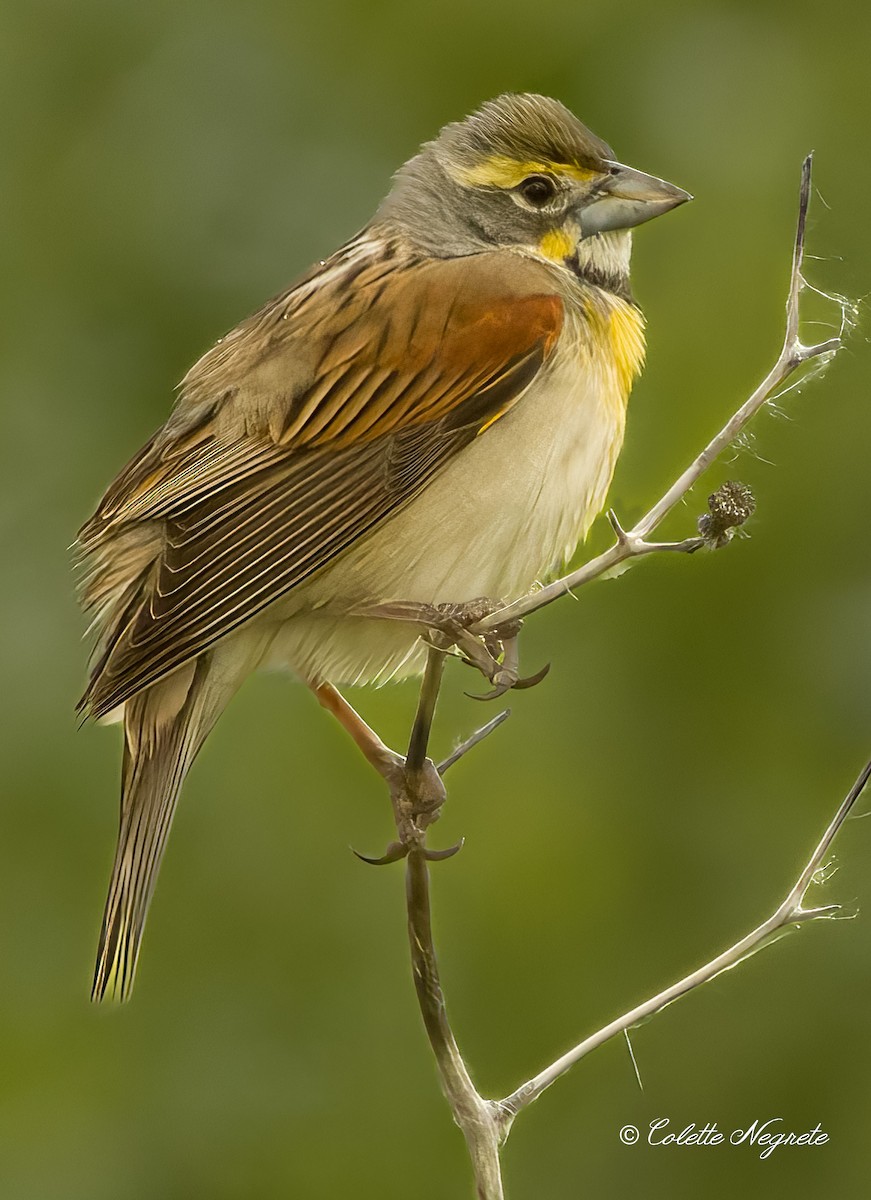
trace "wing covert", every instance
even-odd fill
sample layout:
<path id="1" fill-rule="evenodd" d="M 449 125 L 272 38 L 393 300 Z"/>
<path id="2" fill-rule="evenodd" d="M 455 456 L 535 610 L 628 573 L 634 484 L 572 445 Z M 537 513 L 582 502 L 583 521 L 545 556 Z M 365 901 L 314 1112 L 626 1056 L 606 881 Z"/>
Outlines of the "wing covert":
<path id="1" fill-rule="evenodd" d="M 507 277 L 499 255 L 480 255 L 480 259 L 406 264 L 385 273 L 381 264 L 355 274 L 343 295 L 341 273 L 301 299 L 292 291 L 243 324 L 189 373 L 174 416 L 121 474 L 80 536 L 92 564 L 91 598 L 102 597 L 100 572 L 132 528 L 159 529 L 150 557 L 116 598 L 83 704 L 96 716 L 102 715 L 244 624 L 411 501 L 454 455 L 512 407 L 541 368 L 559 334 L 563 312 L 561 299 L 545 290 L 547 279 L 534 262 Z M 323 308 L 342 313 L 341 319 L 327 320 Z"/>

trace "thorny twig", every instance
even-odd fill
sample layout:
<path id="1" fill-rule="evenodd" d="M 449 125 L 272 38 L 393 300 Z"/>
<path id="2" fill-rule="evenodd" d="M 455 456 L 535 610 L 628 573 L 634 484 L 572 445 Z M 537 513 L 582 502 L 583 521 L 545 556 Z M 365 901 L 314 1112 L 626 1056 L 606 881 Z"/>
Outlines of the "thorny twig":
<path id="1" fill-rule="evenodd" d="M 608 513 L 617 538 L 611 547 L 564 577 L 489 615 L 474 627 L 474 632 L 483 632 L 510 619 L 521 618 L 539 610 L 569 592 L 603 575 L 628 560 L 664 550 L 691 552 L 700 546 L 699 539 L 691 538 L 675 543 L 651 543 L 647 539 L 718 457 L 733 444 L 757 412 L 778 393 L 778 389 L 804 364 L 812 360 L 826 361 L 841 348 L 843 332 L 848 322 L 849 306 L 846 301 L 833 297 L 842 309 L 841 329 L 836 336 L 806 347 L 799 337 L 799 304 L 801 291 L 806 285 L 802 275 L 807 214 L 810 196 L 812 155 L 808 155 L 802 166 L 799 211 L 786 309 L 785 337 L 779 356 L 767 376 L 688 467 L 632 529 L 623 531 L 613 513 Z"/>
<path id="2" fill-rule="evenodd" d="M 803 908 L 804 898 L 814 878 L 821 869 L 830 846 L 871 777 L 871 762 L 869 760 L 846 796 L 815 849 L 808 863 L 784 900 L 767 920 L 728 949 L 698 969 L 588 1037 L 499 1103 L 506 1129 L 510 1126 L 516 1114 L 533 1102 L 548 1087 L 572 1066 L 610 1038 L 626 1031 L 657 1013 L 677 999 L 738 964 L 789 925 L 797 926 L 815 919 L 837 917 L 842 906 L 836 904 Z"/>
<path id="3" fill-rule="evenodd" d="M 428 860 L 446 857 L 459 850 L 435 851 L 426 847 L 428 827 L 438 818 L 446 796 L 442 777 L 447 769 L 506 719 L 507 711 L 484 726 L 437 767 L 426 754 L 444 667 L 446 645 L 437 639 L 428 645 L 427 664 L 406 758 L 389 751 L 379 742 L 369 760 L 386 780 L 391 794 L 398 838 L 381 858 L 365 860 L 379 864 L 405 859 L 408 928 L 415 985 L 423 1021 L 436 1060 L 443 1089 L 455 1119 L 464 1134 L 473 1166 L 479 1200 L 503 1200 L 499 1152 L 517 1115 L 568 1069 L 604 1042 L 662 1010 L 667 1005 L 746 958 L 785 927 L 837 915 L 838 905 L 803 908 L 803 900 L 831 845 L 871 776 L 870 761 L 837 811 L 806 866 L 781 905 L 765 922 L 711 961 L 591 1035 L 502 1100 L 485 1100 L 474 1086 L 448 1020 L 436 960 L 431 925 Z M 676 481 L 630 531 L 623 530 L 613 512 L 608 515 L 617 538 L 613 546 L 562 579 L 479 620 L 468 632 L 493 637 L 498 631 L 630 559 L 660 551 L 692 552 L 704 544 L 721 545 L 752 509 L 752 497 L 737 485 L 728 485 L 711 499 L 711 517 L 700 522 L 700 536 L 669 544 L 646 540 L 719 455 L 735 441 L 755 414 L 802 365 L 812 360 L 824 362 L 840 348 L 848 307 L 842 302 L 842 328 L 837 336 L 811 346 L 802 345 L 799 335 L 799 301 L 803 286 L 802 267 L 811 178 L 811 156 L 802 167 L 799 213 L 786 311 L 786 331 L 780 355 L 766 378 Z"/>

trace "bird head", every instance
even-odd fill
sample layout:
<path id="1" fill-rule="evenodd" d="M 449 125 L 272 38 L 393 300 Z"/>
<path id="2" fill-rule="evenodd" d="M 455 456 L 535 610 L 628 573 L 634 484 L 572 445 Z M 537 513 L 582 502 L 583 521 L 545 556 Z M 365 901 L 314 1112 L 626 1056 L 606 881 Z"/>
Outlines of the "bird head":
<path id="1" fill-rule="evenodd" d="M 628 273 L 630 229 L 691 199 L 685 190 L 615 161 L 613 151 L 558 101 L 533 94 L 507 94 L 488 102 L 460 123 L 449 124 L 397 173 L 391 193 L 380 208 L 377 219 L 396 222 L 428 252 L 441 257 L 503 247 L 515 248 L 577 267 L 588 263 L 601 273 Z"/>

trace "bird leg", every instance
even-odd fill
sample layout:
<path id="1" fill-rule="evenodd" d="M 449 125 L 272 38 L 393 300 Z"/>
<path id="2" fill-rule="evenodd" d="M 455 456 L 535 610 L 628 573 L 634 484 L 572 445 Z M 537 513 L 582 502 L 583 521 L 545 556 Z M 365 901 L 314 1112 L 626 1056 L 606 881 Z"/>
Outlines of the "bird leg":
<path id="1" fill-rule="evenodd" d="M 332 684 L 326 682 L 319 685 L 310 685 L 320 704 L 330 711 L 352 738 L 367 760 L 386 780 L 404 765 L 404 759 L 388 747 Z"/>
<path id="2" fill-rule="evenodd" d="M 517 640 L 522 621 L 510 620 L 481 634 L 472 633 L 473 627 L 484 618 L 503 607 L 503 602 L 482 597 L 463 604 L 445 604 L 433 605 L 410 601 L 396 601 L 370 605 L 356 611 L 359 615 L 406 622 L 424 627 L 423 640 L 436 649 L 447 650 L 455 646 L 464 662 L 477 668 L 494 687 L 489 693 L 471 698 L 486 700 L 493 699 L 513 688 L 529 688 L 540 682 L 549 671 L 549 664 L 534 675 L 525 679 L 519 677 L 519 653 Z"/>
<path id="3" fill-rule="evenodd" d="M 412 762 L 388 747 L 332 684 L 309 684 L 321 705 L 331 712 L 350 735 L 369 763 L 387 782 L 399 839 L 389 845 L 384 855 L 374 858 L 354 852 L 362 860 L 373 865 L 382 865 L 403 859 L 412 847 L 418 847 L 425 858 L 435 860 L 449 857 L 460 849 L 460 844 L 441 851 L 427 849 L 423 844 L 427 827 L 438 818 L 446 793 L 440 774 L 430 759 L 421 755 L 420 762 Z"/>

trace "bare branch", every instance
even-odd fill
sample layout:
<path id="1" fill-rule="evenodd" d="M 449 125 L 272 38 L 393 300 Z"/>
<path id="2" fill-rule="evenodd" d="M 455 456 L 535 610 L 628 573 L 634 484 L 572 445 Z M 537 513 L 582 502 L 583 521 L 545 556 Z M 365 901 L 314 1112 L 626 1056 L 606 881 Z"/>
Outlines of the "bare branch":
<path id="1" fill-rule="evenodd" d="M 503 1194 L 499 1156 L 501 1129 L 492 1105 L 479 1095 L 472 1082 L 448 1021 L 436 960 L 432 935 L 429 892 L 429 874 L 425 859 L 418 850 L 412 849 L 407 857 L 406 890 L 409 938 L 415 987 L 424 1024 L 437 1064 L 443 1090 L 456 1121 L 464 1135 L 474 1169 L 479 1200 L 502 1200 Z"/>
<path id="2" fill-rule="evenodd" d="M 444 671 L 445 650 L 430 643 L 406 759 L 387 748 L 332 687 L 319 688 L 318 696 L 342 721 L 370 763 L 388 784 L 398 836 L 380 857 L 357 856 L 365 862 L 378 867 L 406 859 L 406 900 L 408 932 L 414 982 L 424 1026 L 435 1058 L 443 1091 L 455 1120 L 464 1135 L 473 1166 L 479 1200 L 503 1200 L 499 1149 L 502 1139 L 502 1124 L 498 1109 L 476 1091 L 449 1022 L 436 959 L 432 932 L 428 862 L 451 857 L 463 844 L 440 851 L 426 847 L 428 829 L 438 818 L 446 796 L 441 773 L 506 719 L 506 711 L 475 733 L 437 768 L 426 753 Z"/>
<path id="3" fill-rule="evenodd" d="M 803 902 L 808 889 L 822 867 L 830 846 L 871 777 L 871 760 L 864 768 L 837 811 L 802 872 L 784 900 L 769 918 L 727 950 L 690 974 L 591 1035 L 558 1059 L 498 1104 L 507 1132 L 515 1116 L 575 1064 L 612 1037 L 628 1030 L 659 1012 L 669 1004 L 741 962 L 788 925 L 796 925 L 816 919 L 834 917 L 841 910 L 838 904 L 804 909 Z"/>
<path id="4" fill-rule="evenodd" d="M 421 833 L 409 847 L 406 870 L 406 894 L 408 929 L 414 981 L 424 1025 L 437 1063 L 443 1091 L 458 1125 L 464 1134 L 475 1174 L 479 1200 L 502 1200 L 503 1194 L 499 1156 L 500 1128 L 492 1106 L 479 1095 L 472 1081 L 449 1022 L 438 970 L 432 933 L 427 851 L 425 847 L 426 827 L 424 823 Z M 425 767 L 433 768 L 432 762 L 426 757 L 432 721 L 443 675 L 445 655 L 441 649 L 429 646 L 417 711 L 411 734 L 405 770 L 405 781 L 413 808 L 418 807 L 417 789 Z M 397 827 L 402 837 L 399 821 Z"/>
<path id="5" fill-rule="evenodd" d="M 775 364 L 759 386 L 672 485 L 630 531 L 616 528 L 617 540 L 611 547 L 564 577 L 486 617 L 474 627 L 474 632 L 481 633 L 512 619 L 525 617 L 608 572 L 627 560 L 663 550 L 691 551 L 699 547 L 698 538 L 676 543 L 649 543 L 649 536 L 713 463 L 736 439 L 756 414 L 803 364 L 814 359 L 825 361 L 842 347 L 842 334 L 809 346 L 802 345 L 799 334 L 799 306 L 801 291 L 806 285 L 802 275 L 807 214 L 810 195 L 812 158 L 809 154 L 802 165 L 799 208 L 786 310 L 786 328 L 782 348 Z M 833 297 L 842 307 L 842 317 L 846 310 L 846 301 Z"/>
<path id="6" fill-rule="evenodd" d="M 630 1028 L 742 960 L 787 926 L 838 914 L 838 905 L 804 909 L 803 900 L 832 842 L 871 775 L 870 761 L 839 809 L 792 889 L 773 915 L 721 955 L 590 1036 L 500 1102 L 484 1099 L 476 1090 L 449 1023 L 433 944 L 428 862 L 453 855 L 463 843 L 440 852 L 426 846 L 428 829 L 438 818 L 446 797 L 442 775 L 508 717 L 507 710 L 482 727 L 436 767 L 426 753 L 443 675 L 446 653 L 453 645 L 495 685 L 490 698 L 512 687 L 533 686 L 545 672 L 524 680 L 519 678 L 516 639 L 520 619 L 632 558 L 665 551 L 690 553 L 705 545 L 722 546 L 753 510 L 753 496 L 742 484 L 725 484 L 709 499 L 710 515 L 700 520 L 699 535 L 676 542 L 650 542 L 650 535 L 705 471 L 802 364 L 816 358 L 822 363 L 840 348 L 849 306 L 841 298 L 842 325 L 838 336 L 808 347 L 799 338 L 799 300 L 805 283 L 801 274 L 811 175 L 811 157 L 803 163 L 798 222 L 794 245 L 783 347 L 777 361 L 762 383 L 668 490 L 631 530 L 625 531 L 613 513 L 608 514 L 616 539 L 614 545 L 564 578 L 495 612 L 469 611 L 469 606 L 437 606 L 395 601 L 366 608 L 366 615 L 417 623 L 427 630 L 428 657 L 406 758 L 387 748 L 330 684 L 317 688 L 318 699 L 338 717 L 390 790 L 398 838 L 381 857 L 363 860 L 379 865 L 406 859 L 407 921 L 415 986 L 422 1017 L 449 1106 L 465 1138 L 474 1169 L 479 1200 L 503 1200 L 499 1152 L 516 1116 L 574 1064 L 611 1037 Z"/>

